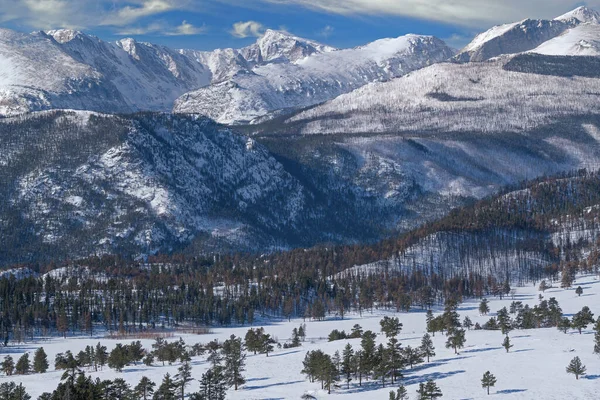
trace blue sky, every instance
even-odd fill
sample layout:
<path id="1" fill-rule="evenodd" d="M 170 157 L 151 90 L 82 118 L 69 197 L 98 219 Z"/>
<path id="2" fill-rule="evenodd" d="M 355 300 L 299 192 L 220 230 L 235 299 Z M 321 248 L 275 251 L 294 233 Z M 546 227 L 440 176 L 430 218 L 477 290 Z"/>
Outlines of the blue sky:
<path id="1" fill-rule="evenodd" d="M 179 48 L 191 48 L 207 50 L 223 47 L 242 47 L 252 42 L 267 28 L 286 30 L 296 35 L 320 41 L 338 47 L 351 47 L 384 37 L 394 37 L 409 33 L 436 35 L 456 47 L 466 44 L 475 34 L 496 24 L 516 21 L 526 18 L 553 18 L 581 5 L 600 8 L 600 0 L 586 2 L 565 0 L 248 0 L 11 0 L 0 0 L 0 26 L 24 31 L 41 30 L 64 27 L 78 29 L 108 40 L 129 37 Z"/>

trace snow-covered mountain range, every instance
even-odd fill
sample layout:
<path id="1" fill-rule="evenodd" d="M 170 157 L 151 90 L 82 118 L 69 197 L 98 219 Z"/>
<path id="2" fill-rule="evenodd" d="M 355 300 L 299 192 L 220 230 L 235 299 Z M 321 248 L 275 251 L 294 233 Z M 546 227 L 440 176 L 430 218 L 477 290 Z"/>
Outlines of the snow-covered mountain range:
<path id="1" fill-rule="evenodd" d="M 241 49 L 220 49 L 209 52 L 190 50 L 177 50 L 129 39 L 109 43 L 77 31 L 59 30 L 26 34 L 8 30 L 0 30 L 0 115 L 12 115 L 24 112 L 65 108 L 105 112 L 172 111 L 202 114 L 224 123 L 246 121 L 276 110 L 302 107 L 329 100 L 372 81 L 389 79 L 452 56 L 452 51 L 440 40 L 430 37 L 408 36 L 395 39 L 384 39 L 356 49 L 341 50 L 280 31 L 269 30 L 252 45 Z"/>

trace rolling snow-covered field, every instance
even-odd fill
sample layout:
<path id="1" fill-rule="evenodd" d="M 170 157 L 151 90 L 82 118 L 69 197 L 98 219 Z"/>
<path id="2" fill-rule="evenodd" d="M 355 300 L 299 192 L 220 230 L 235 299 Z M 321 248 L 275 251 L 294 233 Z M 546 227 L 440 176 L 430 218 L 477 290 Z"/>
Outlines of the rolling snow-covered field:
<path id="1" fill-rule="evenodd" d="M 503 335 L 498 331 L 468 331 L 466 346 L 458 355 L 444 346 L 445 336 L 439 333 L 433 338 L 437 354 L 431 361 L 403 371 L 403 382 L 407 388 L 411 399 L 415 398 L 418 384 L 429 379 L 435 380 L 447 399 L 480 399 L 489 398 L 480 384 L 481 375 L 489 369 L 497 378 L 497 383 L 490 393 L 496 399 L 591 399 L 600 397 L 600 360 L 593 352 L 593 331 L 589 326 L 581 335 L 575 331 L 564 334 L 555 328 L 512 331 L 510 335 L 514 346 L 508 354 L 501 346 Z M 348 390 L 344 382 L 329 395 L 320 389 L 320 383 L 310 383 L 301 373 L 303 357 L 308 350 L 321 349 L 330 354 L 342 350 L 348 341 L 357 350 L 360 346 L 360 339 L 327 342 L 326 336 L 333 329 L 350 331 L 355 323 L 379 333 L 379 321 L 386 312 L 376 311 L 347 316 L 342 320 L 332 316 L 323 322 L 307 321 L 307 339 L 300 348 L 277 350 L 269 356 L 248 354 L 245 376 L 248 382 L 237 391 L 229 390 L 227 398 L 232 400 L 267 399 L 299 399 L 303 393 L 311 393 L 319 399 L 331 398 L 348 399 L 387 399 L 390 387 L 382 388 L 379 383 L 369 382 L 360 387 L 353 381 Z M 570 317 L 587 304 L 597 316 L 600 311 L 600 280 L 593 276 L 582 276 L 577 279 L 573 289 L 551 288 L 545 291 L 544 298 L 556 297 L 565 315 Z M 24 352 L 33 353 L 37 347 L 44 346 L 51 364 L 57 353 L 70 350 L 75 354 L 87 345 L 95 345 L 99 340 L 110 349 L 119 341 L 102 338 L 77 337 L 65 339 L 54 338 L 2 349 L 2 353 L 9 353 L 16 359 Z M 142 376 L 147 376 L 159 384 L 166 373 L 176 374 L 178 363 L 171 366 L 128 366 L 121 374 L 107 368 L 89 374 L 105 379 L 121 377 L 134 386 Z M 54 390 L 63 372 L 53 371 L 52 366 L 48 373 L 24 376 L 0 377 L 0 383 L 8 381 L 22 382 L 34 399 L 43 392 Z M 417 347 L 425 331 L 425 312 L 397 313 L 404 326 L 400 339 L 403 346 Z M 502 300 L 490 298 L 491 313 L 487 316 L 479 316 L 477 299 L 462 303 L 459 309 L 461 317 L 470 316 L 473 321 L 482 324 L 504 306 L 509 306 L 513 300 L 510 296 Z M 209 335 L 182 335 L 187 344 L 205 343 L 213 339 L 225 340 L 232 334 L 243 337 L 248 327 L 216 328 Z M 266 331 L 283 342 L 290 337 L 292 329 L 303 323 L 302 318 L 290 321 L 274 321 L 263 325 Z M 530 305 L 538 304 L 537 286 L 517 287 L 514 299 Z M 587 368 L 587 375 L 579 380 L 565 372 L 565 367 L 574 356 L 579 356 Z M 204 357 L 194 357 L 193 362 L 193 375 L 197 380 L 209 366 Z M 579 285 L 585 290 L 579 298 L 574 289 Z M 199 382 L 193 381 L 188 391 L 196 391 Z M 152 340 L 143 340 L 144 347 L 150 348 Z M 384 336 L 379 335 L 377 341 L 384 342 Z"/>

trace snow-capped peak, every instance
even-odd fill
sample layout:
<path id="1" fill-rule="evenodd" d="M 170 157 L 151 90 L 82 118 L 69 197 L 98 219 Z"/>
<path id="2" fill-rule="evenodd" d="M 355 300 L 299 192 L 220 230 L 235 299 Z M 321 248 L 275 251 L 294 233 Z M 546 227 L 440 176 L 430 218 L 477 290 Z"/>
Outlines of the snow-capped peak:
<path id="1" fill-rule="evenodd" d="M 116 44 L 121 48 L 127 53 L 135 59 L 139 59 L 139 57 L 137 53 L 137 43 L 135 39 L 131 38 L 125 38 L 117 41 Z"/>
<path id="2" fill-rule="evenodd" d="M 584 6 L 575 9 L 561 16 L 556 18 L 556 20 L 565 21 L 573 20 L 574 19 L 582 23 L 589 23 L 600 24 L 600 13 Z"/>
<path id="3" fill-rule="evenodd" d="M 85 35 L 81 32 L 76 30 L 66 29 L 58 29 L 56 30 L 52 30 L 45 32 L 49 36 L 53 37 L 57 42 L 63 44 L 69 42 L 78 36 Z"/>
<path id="4" fill-rule="evenodd" d="M 316 53 L 323 53 L 336 50 L 335 48 L 310 40 L 304 39 L 293 35 L 287 32 L 268 29 L 263 36 L 258 39 L 256 43 L 242 50 L 242 52 L 247 60 L 259 63 L 274 62 L 272 61 L 294 62 Z"/>

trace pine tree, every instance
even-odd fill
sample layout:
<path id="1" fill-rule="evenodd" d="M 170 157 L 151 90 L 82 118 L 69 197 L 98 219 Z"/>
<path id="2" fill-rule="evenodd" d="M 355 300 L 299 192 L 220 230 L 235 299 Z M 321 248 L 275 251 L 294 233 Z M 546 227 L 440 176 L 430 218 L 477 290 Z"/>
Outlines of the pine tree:
<path id="1" fill-rule="evenodd" d="M 5 382 L 0 385 L 0 400 L 30 400 L 31 396 L 27 393 L 24 387 L 20 383 L 18 386 L 13 382 Z"/>
<path id="2" fill-rule="evenodd" d="M 581 311 L 577 312 L 573 317 L 571 323 L 572 327 L 578 330 L 581 335 L 583 329 L 585 329 L 590 324 L 594 323 L 593 314 L 587 306 L 584 306 Z"/>
<path id="3" fill-rule="evenodd" d="M 202 375 L 200 382 L 200 391 L 190 396 L 190 400 L 224 400 L 226 395 L 225 377 L 223 376 L 221 367 L 213 367 Z"/>
<path id="4" fill-rule="evenodd" d="M 441 390 L 433 380 L 428 380 L 426 384 L 426 390 L 430 399 L 433 400 L 435 399 L 443 396 Z"/>
<path id="5" fill-rule="evenodd" d="M 508 311 L 506 307 L 503 307 L 502 309 L 497 312 L 497 317 L 498 325 L 503 335 L 507 335 L 510 331 L 512 329 L 512 325 L 510 316 Z"/>
<path id="6" fill-rule="evenodd" d="M 176 400 L 177 398 L 175 394 L 177 388 L 177 384 L 174 382 L 169 373 L 164 376 L 162 383 L 154 394 L 153 400 Z"/>
<path id="7" fill-rule="evenodd" d="M 9 376 L 13 375 L 15 366 L 13 358 L 9 355 L 6 355 L 4 359 L 0 365 L 2 372 L 8 376 Z"/>
<path id="8" fill-rule="evenodd" d="M 600 355 L 600 319 L 599 317 L 594 328 L 595 332 L 594 337 L 594 354 Z"/>
<path id="9" fill-rule="evenodd" d="M 504 340 L 502 344 L 502 345 L 505 349 L 507 353 L 509 352 L 510 348 L 514 347 L 513 346 L 510 341 L 510 339 L 508 335 L 506 336 L 505 336 Z"/>
<path id="10" fill-rule="evenodd" d="M 260 341 L 260 352 L 266 354 L 267 358 L 269 354 L 269 353 L 273 351 L 274 350 L 274 346 L 273 346 L 275 342 L 272 338 L 270 334 L 263 333 L 259 339 Z"/>
<path id="11" fill-rule="evenodd" d="M 465 316 L 462 326 L 468 330 L 469 330 L 473 327 L 473 323 L 469 316 Z"/>
<path id="12" fill-rule="evenodd" d="M 108 367 L 114 369 L 118 372 L 122 372 L 123 369 L 129 362 L 127 349 L 120 343 L 117 343 L 113 349 L 110 353 L 108 357 Z"/>
<path id="13" fill-rule="evenodd" d="M 374 356 L 373 363 L 373 374 L 375 379 L 381 379 L 382 385 L 385 389 L 385 380 L 388 375 L 390 371 L 389 364 L 389 354 L 381 343 L 377 348 Z"/>
<path id="14" fill-rule="evenodd" d="M 407 390 L 406 389 L 402 384 L 397 390 L 396 392 L 390 390 L 390 394 L 389 399 L 392 400 L 407 400 L 409 399 Z"/>
<path id="15" fill-rule="evenodd" d="M 466 341 L 465 334 L 465 330 L 458 328 L 460 329 L 454 329 L 448 332 L 448 337 L 446 343 L 446 348 L 453 348 L 456 354 L 458 354 L 458 349 L 463 348 Z"/>
<path id="16" fill-rule="evenodd" d="M 580 286 L 578 286 L 575 291 L 578 296 L 582 296 L 580 295 L 583 294 L 583 288 Z"/>
<path id="17" fill-rule="evenodd" d="M 431 333 L 434 335 L 435 335 L 435 331 L 433 323 L 434 319 L 434 316 L 432 311 L 431 310 L 427 310 L 426 315 L 426 326 L 427 332 Z"/>
<path id="18" fill-rule="evenodd" d="M 361 370 L 364 375 L 368 378 L 372 372 L 375 364 L 376 343 L 375 342 L 376 335 L 372 331 L 368 330 L 363 335 L 361 341 L 361 345 L 363 356 L 363 362 L 361 366 Z"/>
<path id="19" fill-rule="evenodd" d="M 570 373 L 575 375 L 577 380 L 578 380 L 580 376 L 584 376 L 586 373 L 586 368 L 582 363 L 579 357 L 576 357 L 571 360 L 570 364 L 566 367 L 566 373 Z"/>
<path id="20" fill-rule="evenodd" d="M 494 387 L 497 381 L 494 375 L 489 372 L 491 371 L 486 371 L 488 372 L 485 372 L 481 381 L 482 387 L 487 390 L 487 393 L 489 396 L 490 392 L 490 387 Z"/>
<path id="21" fill-rule="evenodd" d="M 154 392 L 155 383 L 145 376 L 144 375 L 134 389 L 134 393 L 137 398 L 141 400 L 149 400 Z"/>
<path id="22" fill-rule="evenodd" d="M 386 338 L 395 337 L 399 334 L 402 329 L 403 325 L 398 318 L 386 316 L 380 321 L 381 331 L 385 334 Z"/>
<path id="23" fill-rule="evenodd" d="M 480 303 L 479 308 L 479 313 L 482 315 L 486 315 L 489 313 L 490 309 L 488 304 L 488 300 L 485 298 L 483 298 Z"/>
<path id="24" fill-rule="evenodd" d="M 100 366 L 100 369 L 103 369 L 104 365 L 106 365 L 108 361 L 108 354 L 106 346 L 101 345 L 100 342 L 98 342 L 95 349 L 96 361 L 97 365 Z"/>
<path id="25" fill-rule="evenodd" d="M 18 360 L 15 367 L 15 373 L 19 375 L 25 375 L 29 373 L 31 369 L 31 366 L 29 358 L 29 353 L 24 353 Z"/>
<path id="26" fill-rule="evenodd" d="M 420 348 L 413 348 L 410 346 L 406 346 L 402 351 L 403 358 L 402 361 L 403 364 L 408 364 L 412 370 L 414 365 L 422 363 L 424 354 L 421 352 Z"/>
<path id="27" fill-rule="evenodd" d="M 222 351 L 224 359 L 224 374 L 226 377 L 227 381 L 230 386 L 234 386 L 234 389 L 237 390 L 239 385 L 244 384 L 245 380 L 242 374 L 245 369 L 245 362 L 246 356 L 243 350 L 242 342 L 241 338 L 236 338 L 235 335 L 231 335 L 231 337 L 223 343 L 223 347 Z"/>
<path id="28" fill-rule="evenodd" d="M 178 369 L 178 374 L 174 377 L 177 381 L 177 385 L 179 386 L 181 396 L 181 400 L 184 400 L 185 396 L 185 389 L 193 379 L 192 378 L 191 369 L 192 369 L 190 361 L 186 359 Z"/>
<path id="29" fill-rule="evenodd" d="M 33 371 L 36 373 L 44 373 L 48 370 L 49 366 L 49 361 L 48 363 L 47 355 L 45 352 L 43 347 L 39 347 L 34 354 Z"/>
<path id="30" fill-rule="evenodd" d="M 144 358 L 145 352 L 141 342 L 139 341 L 133 341 L 130 345 L 126 347 L 128 363 L 131 362 L 135 365 L 139 362 Z"/>
<path id="31" fill-rule="evenodd" d="M 568 317 L 564 317 L 559 320 L 557 327 L 559 330 L 566 334 L 571 327 L 572 327 L 571 322 Z"/>
<path id="32" fill-rule="evenodd" d="M 425 333 L 422 339 L 420 349 L 423 356 L 427 357 L 427 362 L 431 361 L 430 360 L 430 357 L 434 357 L 436 355 L 435 353 L 435 349 L 431 336 L 427 333 Z"/>
<path id="33" fill-rule="evenodd" d="M 388 342 L 386 350 L 387 354 L 387 361 L 388 367 L 391 377 L 391 382 L 395 384 L 397 377 L 402 377 L 400 372 L 403 366 L 402 352 L 402 348 L 400 343 L 395 337 L 391 337 Z"/>
<path id="34" fill-rule="evenodd" d="M 263 328 L 255 329 L 250 328 L 247 332 L 245 336 L 245 345 L 247 350 L 256 354 L 262 350 L 262 336 L 264 332 Z"/>
<path id="35" fill-rule="evenodd" d="M 347 387 L 349 390 L 349 385 L 352 378 L 352 374 L 354 371 L 353 361 L 354 353 L 352 346 L 348 343 L 347 343 L 343 351 L 342 356 L 342 360 L 341 371 L 344 376 L 347 383 Z"/>

